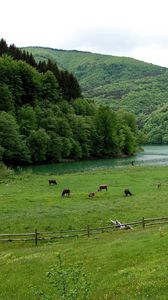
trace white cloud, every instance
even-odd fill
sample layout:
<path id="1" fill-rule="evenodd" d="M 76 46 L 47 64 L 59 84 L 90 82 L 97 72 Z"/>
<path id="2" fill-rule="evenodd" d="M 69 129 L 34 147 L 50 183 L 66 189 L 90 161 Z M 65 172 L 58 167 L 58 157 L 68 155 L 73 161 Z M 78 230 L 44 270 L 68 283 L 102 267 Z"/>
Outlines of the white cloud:
<path id="1" fill-rule="evenodd" d="M 168 49 L 168 20 L 167 16 L 168 6 L 167 0 L 71 0 L 31 0 L 27 1 L 21 0 L 6 0 L 1 3 L 0 37 L 4 38 L 8 44 L 14 43 L 17 47 L 26 46 L 41 46 L 65 49 L 74 49 L 114 55 L 128 56 L 168 67 L 168 61 L 167 57 Z"/>

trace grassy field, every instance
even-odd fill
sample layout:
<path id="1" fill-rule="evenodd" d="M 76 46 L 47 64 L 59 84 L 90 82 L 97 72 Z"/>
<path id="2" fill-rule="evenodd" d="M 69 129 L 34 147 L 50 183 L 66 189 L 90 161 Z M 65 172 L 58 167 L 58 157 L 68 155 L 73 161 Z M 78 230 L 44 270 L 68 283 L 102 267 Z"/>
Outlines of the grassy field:
<path id="1" fill-rule="evenodd" d="M 117 219 L 123 222 L 131 222 L 140 220 L 144 217 L 149 218 L 168 216 L 167 196 L 168 192 L 168 167 L 131 167 L 83 173 L 55 176 L 26 174 L 20 175 L 9 174 L 4 176 L 0 175 L 0 233 L 34 232 L 36 227 L 39 231 L 53 231 L 59 229 L 83 229 L 88 225 L 95 227 L 109 225 L 110 219 Z M 51 299 L 57 300 L 61 299 L 54 295 L 54 290 L 49 283 L 46 274 L 57 261 L 57 254 L 60 253 L 65 263 L 80 261 L 84 265 L 90 284 L 90 299 L 95 300 L 109 299 L 107 300 L 167 299 L 168 291 L 167 279 L 168 271 L 167 255 L 168 225 L 158 225 L 144 230 L 140 227 L 136 227 L 134 231 L 115 231 L 88 238 L 66 239 L 55 242 L 39 242 L 37 247 L 31 242 L 0 242 L 0 298 L 5 300 L 14 299 L 19 300 L 42 299 L 36 295 L 35 291 L 42 290 L 47 294 L 51 294 Z M 88 192 L 97 191 L 99 185 L 104 183 L 108 184 L 108 191 L 96 192 L 95 198 L 89 200 Z M 61 193 L 64 188 L 70 188 L 72 196 L 62 198 Z M 123 190 L 128 187 L 133 194 L 133 197 L 124 197 Z M 51 177 L 59 182 L 57 186 L 49 186 L 48 181 Z M 163 183 L 159 190 L 156 186 L 158 182 Z"/>

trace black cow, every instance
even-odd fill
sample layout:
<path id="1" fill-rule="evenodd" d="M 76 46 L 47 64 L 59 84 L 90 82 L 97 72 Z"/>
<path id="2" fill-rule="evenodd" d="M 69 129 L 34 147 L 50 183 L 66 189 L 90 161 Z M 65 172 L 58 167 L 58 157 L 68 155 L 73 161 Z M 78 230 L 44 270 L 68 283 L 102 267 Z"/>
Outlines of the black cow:
<path id="1" fill-rule="evenodd" d="M 128 190 L 130 189 L 125 189 L 124 191 L 126 198 L 128 196 L 132 196 L 132 193 Z"/>
<path id="2" fill-rule="evenodd" d="M 162 188 L 161 187 L 161 183 L 158 183 L 157 186 L 158 189 Z"/>
<path id="3" fill-rule="evenodd" d="M 49 185 L 53 184 L 56 185 L 57 185 L 57 184 L 56 180 L 50 179 L 49 181 Z"/>
<path id="4" fill-rule="evenodd" d="M 62 193 L 62 196 L 70 196 L 70 189 L 64 189 Z"/>

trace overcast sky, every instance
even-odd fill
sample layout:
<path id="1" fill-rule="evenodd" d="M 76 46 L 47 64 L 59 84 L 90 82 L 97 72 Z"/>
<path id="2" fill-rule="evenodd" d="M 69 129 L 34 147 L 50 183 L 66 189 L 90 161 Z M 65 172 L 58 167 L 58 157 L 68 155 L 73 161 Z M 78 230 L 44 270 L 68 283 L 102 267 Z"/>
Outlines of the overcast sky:
<path id="1" fill-rule="evenodd" d="M 31 46 L 40 46 L 71 50 L 72 49 L 121 56 L 131 57 L 162 66 L 168 67 L 168 0 L 26 0 L 3 0 L 0 6 L 1 11 L 0 22 L 0 38 L 5 39 L 8 45 L 13 44 L 18 47 Z"/>

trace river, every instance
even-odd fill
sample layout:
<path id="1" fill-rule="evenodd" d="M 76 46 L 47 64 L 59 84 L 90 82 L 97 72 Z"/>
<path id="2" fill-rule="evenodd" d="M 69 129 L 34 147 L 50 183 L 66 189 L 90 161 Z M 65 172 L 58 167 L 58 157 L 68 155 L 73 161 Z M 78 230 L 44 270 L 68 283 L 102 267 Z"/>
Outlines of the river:
<path id="1" fill-rule="evenodd" d="M 59 174 L 79 172 L 108 168 L 124 167 L 132 164 L 132 160 L 136 166 L 145 165 L 168 165 L 168 145 L 150 145 L 148 146 L 143 146 L 144 151 L 134 156 L 127 158 L 117 158 L 107 159 L 85 160 L 80 161 L 52 164 L 44 164 L 42 165 L 25 167 L 16 172 L 30 172 L 36 174 L 44 174 L 42 173 L 51 174 Z"/>

